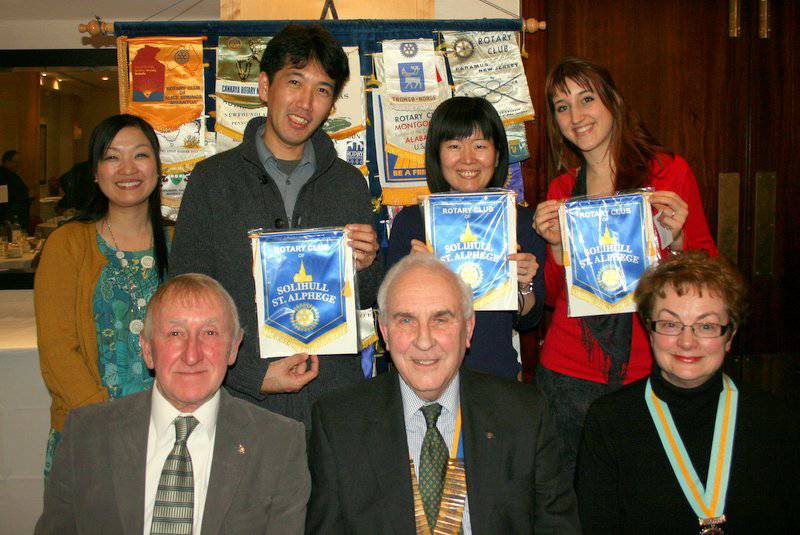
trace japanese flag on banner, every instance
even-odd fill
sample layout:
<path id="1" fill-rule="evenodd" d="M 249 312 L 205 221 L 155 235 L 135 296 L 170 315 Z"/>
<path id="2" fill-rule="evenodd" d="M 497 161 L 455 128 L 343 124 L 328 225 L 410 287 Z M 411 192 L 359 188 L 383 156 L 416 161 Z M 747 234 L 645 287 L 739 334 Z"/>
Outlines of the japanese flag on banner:
<path id="1" fill-rule="evenodd" d="M 384 53 L 374 55 L 376 77 L 382 84 L 372 97 L 376 154 L 382 191 L 382 202 L 386 205 L 407 205 L 416 203 L 417 197 L 428 193 L 426 178 L 424 152 L 430 118 L 437 106 L 452 96 L 446 77 L 446 69 L 443 57 L 435 52 L 432 40 L 412 40 L 408 41 L 383 41 Z"/>

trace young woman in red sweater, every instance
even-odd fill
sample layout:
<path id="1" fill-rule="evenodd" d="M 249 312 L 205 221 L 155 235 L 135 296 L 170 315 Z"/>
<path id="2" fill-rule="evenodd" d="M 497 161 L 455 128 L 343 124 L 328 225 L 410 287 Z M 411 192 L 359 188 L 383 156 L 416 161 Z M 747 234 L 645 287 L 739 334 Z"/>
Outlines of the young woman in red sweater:
<path id="1" fill-rule="evenodd" d="M 673 242 L 660 251 L 662 256 L 688 249 L 706 249 L 714 256 L 717 251 L 706 222 L 695 177 L 685 160 L 661 146 L 648 131 L 638 115 L 627 105 L 606 68 L 584 59 L 564 58 L 549 74 L 546 82 L 547 118 L 551 151 L 558 168 L 566 171 L 551 182 L 546 200 L 538 205 L 534 221 L 535 230 L 549 243 L 545 267 L 546 303 L 555 309 L 543 346 L 536 381 L 550 402 L 564 442 L 567 466 L 573 471 L 583 420 L 589 405 L 602 395 L 650 374 L 652 356 L 645 329 L 634 313 L 576 318 L 567 317 L 567 299 L 558 214 L 559 201 L 576 195 L 605 195 L 632 188 L 653 187 L 652 203 L 661 224 L 673 233 Z"/>

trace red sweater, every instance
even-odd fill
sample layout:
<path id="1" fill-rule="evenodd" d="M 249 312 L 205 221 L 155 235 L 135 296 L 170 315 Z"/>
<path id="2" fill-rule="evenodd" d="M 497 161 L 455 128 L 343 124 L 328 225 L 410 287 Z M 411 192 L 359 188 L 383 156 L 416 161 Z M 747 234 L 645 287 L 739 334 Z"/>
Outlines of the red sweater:
<path id="1" fill-rule="evenodd" d="M 541 364 L 552 371 L 577 378 L 603 383 L 608 382 L 605 372 L 606 360 L 600 347 L 596 342 L 592 344 L 591 355 L 582 343 L 582 330 L 579 318 L 567 317 L 567 297 L 564 268 L 555 263 L 549 247 L 545 265 L 546 303 L 555 309 L 542 349 Z M 676 192 L 688 205 L 688 216 L 683 229 L 684 237 L 684 249 L 705 249 L 712 255 L 717 255 L 717 249 L 708 229 L 695 176 L 684 159 L 677 155 L 673 157 L 662 155 L 657 159 L 662 163 L 652 164 L 648 184 L 656 189 Z M 648 335 L 638 315 L 634 315 L 631 354 L 623 384 L 635 381 L 649 374 L 651 369 L 652 356 Z M 558 177 L 550 184 L 547 200 L 559 200 L 571 197 L 577 174 L 577 168 Z M 662 249 L 661 256 L 669 254 L 668 249 Z"/>

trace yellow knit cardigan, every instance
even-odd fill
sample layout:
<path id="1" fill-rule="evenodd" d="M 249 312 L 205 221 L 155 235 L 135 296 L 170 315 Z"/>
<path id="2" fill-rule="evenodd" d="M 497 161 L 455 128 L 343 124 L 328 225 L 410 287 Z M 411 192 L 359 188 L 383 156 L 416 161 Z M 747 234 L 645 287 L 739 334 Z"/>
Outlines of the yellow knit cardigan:
<path id="1" fill-rule="evenodd" d="M 51 426 L 60 432 L 67 413 L 74 408 L 108 399 L 108 392 L 101 382 L 98 364 L 98 347 L 93 312 L 93 299 L 95 287 L 107 260 L 97 247 L 95 222 L 71 222 L 57 229 L 47 239 L 35 277 L 34 296 L 40 363 L 43 379 L 51 394 Z"/>

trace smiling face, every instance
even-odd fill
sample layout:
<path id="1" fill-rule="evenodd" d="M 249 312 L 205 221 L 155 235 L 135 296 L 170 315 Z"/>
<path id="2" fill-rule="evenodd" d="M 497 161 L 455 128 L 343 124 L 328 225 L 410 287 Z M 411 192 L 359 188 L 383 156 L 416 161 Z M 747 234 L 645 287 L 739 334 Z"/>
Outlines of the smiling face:
<path id="1" fill-rule="evenodd" d="M 145 134 L 138 127 L 128 126 L 119 130 L 98 162 L 95 178 L 103 194 L 108 198 L 110 207 L 125 208 L 146 204 L 158 181 L 158 166 L 154 150 Z"/>
<path id="2" fill-rule="evenodd" d="M 709 323 L 728 324 L 729 318 L 724 301 L 706 289 L 702 290 L 702 296 L 692 289 L 679 296 L 671 286 L 666 286 L 665 297 L 656 296 L 652 314 L 652 320 L 664 320 L 680 322 L 687 326 L 680 335 L 672 336 L 651 332 L 650 337 L 655 359 L 660 367 L 663 378 L 674 385 L 683 388 L 692 388 L 703 384 L 722 366 L 725 355 L 730 349 L 733 334 L 728 334 L 715 338 L 697 338 L 689 326 L 695 323 Z"/>
<path id="3" fill-rule="evenodd" d="M 262 72 L 259 78 L 259 95 L 262 100 L 267 102 L 268 114 L 263 138 L 265 143 L 278 159 L 297 160 L 301 158 L 304 144 L 328 116 L 334 103 L 334 83 L 317 61 L 309 61 L 301 68 L 289 64 L 277 71 L 270 82 L 266 73 Z"/>
<path id="4" fill-rule="evenodd" d="M 588 159 L 596 160 L 605 156 L 608 150 L 614 124 L 613 116 L 592 87 L 583 88 L 572 79 L 566 78 L 567 92 L 557 91 L 553 99 L 554 112 L 561 134 L 581 151 Z"/>
<path id="5" fill-rule="evenodd" d="M 479 191 L 487 187 L 494 175 L 498 162 L 499 156 L 492 141 L 479 131 L 475 131 L 468 138 L 447 140 L 441 143 L 439 155 L 441 171 L 444 178 L 453 190 L 461 192 L 470 192 Z"/>
<path id="6" fill-rule="evenodd" d="M 399 275 L 392 285 L 387 296 L 386 310 L 380 323 L 380 327 L 394 364 L 405 381 L 420 398 L 430 401 L 437 399 L 451 383 L 462 362 L 472 334 L 475 319 L 473 315 L 465 320 L 459 291 L 452 278 L 443 273 L 420 266 L 413 268 Z"/>
<path id="7" fill-rule="evenodd" d="M 235 362 L 237 351 L 241 336 L 234 340 L 230 316 L 221 299 L 208 292 L 198 297 L 179 296 L 161 301 L 155 313 L 149 340 L 142 334 L 140 338 L 143 355 L 148 368 L 155 370 L 155 384 L 165 399 L 182 412 L 192 412 L 213 396 L 219 389 L 229 366 Z"/>

